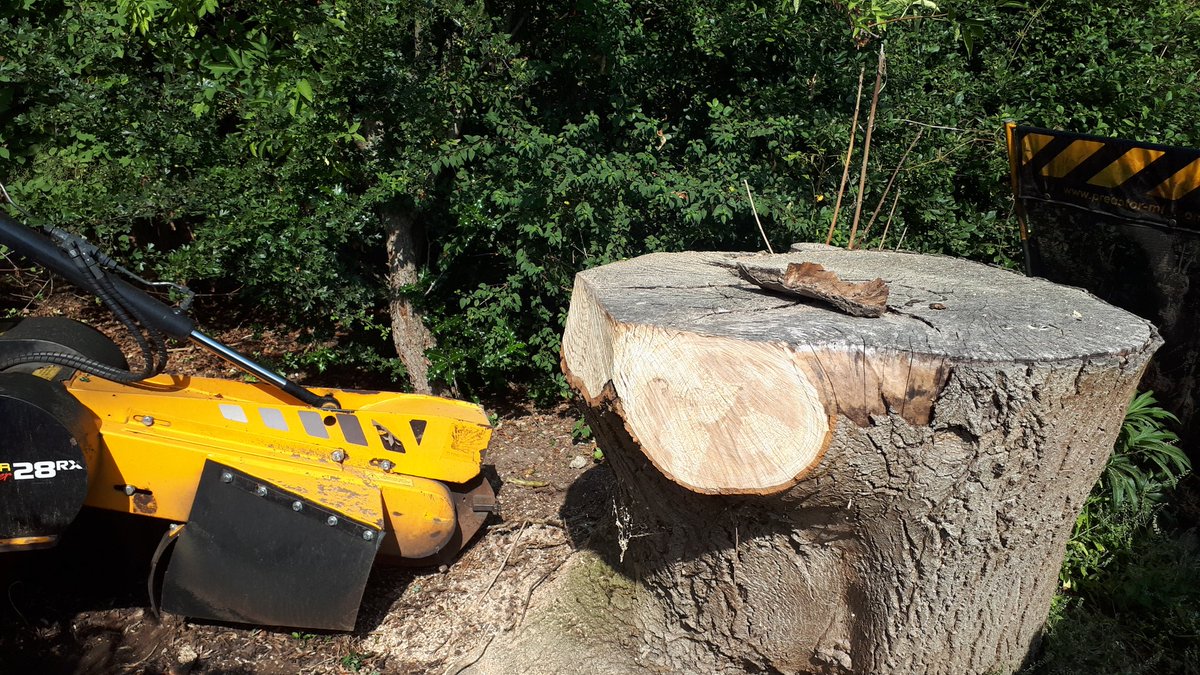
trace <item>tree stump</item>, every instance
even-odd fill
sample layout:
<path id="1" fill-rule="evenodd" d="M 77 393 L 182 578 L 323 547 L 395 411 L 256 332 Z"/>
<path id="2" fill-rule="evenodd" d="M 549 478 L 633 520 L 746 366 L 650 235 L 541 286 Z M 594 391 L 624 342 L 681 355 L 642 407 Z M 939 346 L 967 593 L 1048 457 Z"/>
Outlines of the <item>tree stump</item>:
<path id="1" fill-rule="evenodd" d="M 540 594 L 507 649 L 479 662 L 481 671 L 548 672 L 583 658 L 598 671 L 894 673 L 988 673 L 1016 671 L 1035 647 L 1051 601 L 1071 527 L 1109 455 L 1133 389 L 1160 339 L 1151 324 L 1080 290 L 949 257 L 842 250 L 802 244 L 776 256 L 714 253 L 653 254 L 579 273 L 563 340 L 563 368 L 618 479 L 617 536 L 620 574 L 600 574 L 597 556 L 570 566 Z M 742 278 L 781 276 L 788 263 L 816 262 L 848 283 L 882 278 L 890 291 L 884 316 L 852 317 L 820 302 L 770 292 Z M 538 660 L 513 655 L 533 648 Z"/>

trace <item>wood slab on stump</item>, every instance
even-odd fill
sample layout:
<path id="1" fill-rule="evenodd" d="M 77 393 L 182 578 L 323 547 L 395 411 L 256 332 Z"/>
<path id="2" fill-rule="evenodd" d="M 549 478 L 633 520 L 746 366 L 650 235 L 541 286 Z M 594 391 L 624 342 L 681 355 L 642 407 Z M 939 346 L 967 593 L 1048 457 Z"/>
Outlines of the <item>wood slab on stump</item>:
<path id="1" fill-rule="evenodd" d="M 521 628 L 478 664 L 486 672 L 557 672 L 582 658 L 608 673 L 646 668 L 672 672 L 988 673 L 1017 671 L 1038 642 L 1074 519 L 1107 460 L 1137 379 L 1160 341 L 1151 324 L 1076 289 L 949 257 L 839 250 L 813 245 L 775 256 L 710 253 L 654 254 L 579 273 L 563 340 L 563 371 L 586 404 L 586 416 L 619 481 L 614 560 L 586 553 L 537 595 Z M 818 263 L 848 283 L 882 278 L 889 289 L 886 314 L 877 318 L 849 316 L 822 303 L 773 293 L 741 279 L 736 266 L 781 275 L 789 263 Z M 595 570 L 608 563 L 620 571 L 605 576 Z"/>

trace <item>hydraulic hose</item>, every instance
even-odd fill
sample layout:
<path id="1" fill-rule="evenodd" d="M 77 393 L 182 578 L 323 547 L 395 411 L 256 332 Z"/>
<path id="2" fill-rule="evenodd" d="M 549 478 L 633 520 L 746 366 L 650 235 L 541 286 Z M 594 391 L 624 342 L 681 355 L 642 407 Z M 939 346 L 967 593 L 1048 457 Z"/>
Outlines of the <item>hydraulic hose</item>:
<path id="1" fill-rule="evenodd" d="M 141 370 L 128 372 L 134 378 L 126 381 L 139 381 L 158 374 L 165 368 L 168 355 L 165 342 L 160 331 L 147 327 L 144 335 L 141 326 L 148 325 L 143 317 L 139 316 L 137 310 L 126 306 L 117 295 L 111 279 L 88 252 L 83 251 L 78 245 L 72 243 L 69 252 L 76 262 L 91 278 L 92 284 L 87 289 L 99 298 L 128 331 L 138 345 L 143 362 Z"/>
<path id="2" fill-rule="evenodd" d="M 137 382 L 158 374 L 165 368 L 168 355 L 162 328 L 187 329 L 182 337 L 189 336 L 193 325 L 190 319 L 177 313 L 153 298 L 108 275 L 90 251 L 84 249 L 77 240 L 66 238 L 61 246 L 40 234 L 11 222 L 0 215 L 0 242 L 66 278 L 78 287 L 95 295 L 126 329 L 137 344 L 143 363 L 137 371 L 118 368 L 78 354 L 62 351 L 35 351 L 13 354 L 0 360 L 0 370 L 25 363 L 47 363 L 64 366 L 106 379 L 123 383 Z"/>
<path id="3" fill-rule="evenodd" d="M 49 363 L 68 367 L 121 383 L 135 382 L 157 374 L 165 368 L 168 356 L 164 334 L 192 341 L 223 357 L 238 367 L 271 383 L 287 394 L 310 406 L 326 409 L 340 409 L 340 403 L 332 395 L 319 395 L 256 363 L 245 356 L 196 330 L 194 321 L 180 310 L 171 307 L 109 273 L 104 268 L 117 268 L 116 263 L 84 240 L 63 230 L 51 228 L 50 233 L 58 242 L 29 228 L 11 221 L 0 210 L 0 245 L 7 246 L 26 258 L 65 278 L 74 285 L 97 296 L 132 335 L 143 359 L 142 367 L 135 371 L 117 368 L 77 354 L 53 351 L 39 351 L 0 357 L 0 370 L 24 363 Z"/>
<path id="4" fill-rule="evenodd" d="M 58 274 L 77 287 L 90 290 L 92 286 L 86 273 L 74 264 L 69 255 L 49 238 L 34 230 L 11 221 L 0 212 L 0 244 L 9 247 L 24 257 Z M 187 339 L 196 326 L 191 318 L 120 279 L 110 277 L 115 293 L 125 305 L 135 309 L 138 316 L 143 317 L 148 326 L 179 339 Z"/>

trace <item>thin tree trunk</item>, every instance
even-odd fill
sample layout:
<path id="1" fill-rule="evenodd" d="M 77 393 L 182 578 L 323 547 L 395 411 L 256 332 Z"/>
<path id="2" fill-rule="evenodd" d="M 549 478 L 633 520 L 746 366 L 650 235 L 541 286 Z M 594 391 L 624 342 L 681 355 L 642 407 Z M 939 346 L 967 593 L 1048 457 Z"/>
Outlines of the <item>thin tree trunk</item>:
<path id="1" fill-rule="evenodd" d="M 868 164 L 876 112 L 886 67 L 886 60 L 883 43 L 881 44 L 877 66 L 877 71 L 865 134 L 863 155 L 860 176 L 858 193 L 856 197 L 856 205 L 847 248 L 854 249 L 857 231 L 862 208 L 868 171 Z"/>
<path id="2" fill-rule="evenodd" d="M 418 237 L 415 215 L 411 210 L 393 207 L 384 210 L 381 216 L 385 227 L 388 264 L 389 307 L 393 340 L 398 356 L 408 372 L 411 384 L 416 393 L 442 395 L 448 393 L 445 385 L 429 380 L 429 361 L 425 353 L 436 344 L 431 333 L 409 299 L 402 294 L 400 290 L 417 282 L 419 275 Z"/>
<path id="3" fill-rule="evenodd" d="M 858 125 L 865 67 L 860 70 L 857 89 L 855 107 L 852 122 L 848 147 L 844 164 L 843 172 L 839 186 L 832 218 L 825 244 L 831 245 L 842 203 L 849 174 L 854 145 L 855 136 Z"/>

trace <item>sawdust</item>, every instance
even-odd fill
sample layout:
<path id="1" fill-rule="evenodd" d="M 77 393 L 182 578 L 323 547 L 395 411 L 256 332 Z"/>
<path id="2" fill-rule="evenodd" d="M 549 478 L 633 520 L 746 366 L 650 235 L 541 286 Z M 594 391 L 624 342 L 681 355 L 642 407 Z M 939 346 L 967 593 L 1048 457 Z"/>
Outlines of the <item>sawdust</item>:
<path id="1" fill-rule="evenodd" d="M 499 418 L 485 462 L 485 473 L 499 494 L 500 512 L 454 563 L 445 568 L 376 567 L 367 586 L 356 629 L 350 634 L 322 634 L 296 630 L 190 622 L 175 616 L 154 617 L 146 594 L 145 573 L 160 523 L 121 514 L 98 514 L 80 520 L 75 544 L 35 554 L 0 556 L 0 581 L 8 594 L 0 599 L 0 672 L 173 674 L 372 673 L 452 673 L 481 653 L 496 635 L 520 626 L 531 595 L 574 551 L 612 521 L 613 479 L 605 463 L 571 463 L 578 456 L 591 458 L 594 444 L 573 442 L 572 430 L 578 417 L 571 405 L 539 410 L 519 398 L 484 402 Z M 301 331 L 210 325 L 210 335 L 268 362 L 297 347 Z M 28 308 L 26 315 L 73 315 L 109 333 L 129 352 L 132 347 L 105 313 L 80 296 L 64 291 Z M 227 364 L 188 344 L 173 344 L 171 370 L 196 375 L 227 377 L 235 375 Z M 329 374 L 311 374 L 310 384 L 366 388 L 381 386 L 379 382 L 337 381 Z"/>

